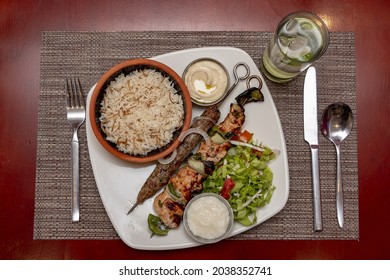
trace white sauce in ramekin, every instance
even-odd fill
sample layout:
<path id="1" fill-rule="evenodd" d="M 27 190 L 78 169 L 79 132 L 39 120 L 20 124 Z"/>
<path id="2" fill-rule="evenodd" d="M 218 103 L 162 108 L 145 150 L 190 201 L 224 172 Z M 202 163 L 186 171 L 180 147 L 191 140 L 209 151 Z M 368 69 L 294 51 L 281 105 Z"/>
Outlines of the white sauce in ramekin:
<path id="1" fill-rule="evenodd" d="M 217 62 L 213 60 L 209 59 L 201 59 L 188 66 L 184 74 L 184 80 L 187 87 L 189 91 L 191 96 L 196 102 L 205 104 L 212 103 L 220 99 L 226 92 L 228 85 L 228 77 L 225 69 Z"/>
<path id="2" fill-rule="evenodd" d="M 192 203 L 188 206 L 187 213 L 187 221 L 188 227 L 193 234 L 202 238 L 209 239 L 215 239 L 220 237 L 225 234 L 228 228 L 230 220 L 229 210 L 225 204 L 220 200 L 213 196 L 204 196 L 197 199 Z"/>

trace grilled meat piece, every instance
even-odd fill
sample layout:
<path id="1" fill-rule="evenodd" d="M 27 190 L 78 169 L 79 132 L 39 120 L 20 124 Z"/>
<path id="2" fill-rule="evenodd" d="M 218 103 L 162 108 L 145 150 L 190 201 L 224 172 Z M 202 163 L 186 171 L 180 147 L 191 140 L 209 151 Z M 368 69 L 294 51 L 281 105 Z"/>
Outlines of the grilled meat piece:
<path id="1" fill-rule="evenodd" d="M 226 133 L 233 134 L 240 130 L 242 126 L 245 121 L 245 116 L 244 112 L 245 112 L 244 108 L 237 104 L 232 103 L 230 106 L 229 114 L 227 116 L 218 126 L 219 130 L 222 132 Z"/>
<path id="2" fill-rule="evenodd" d="M 230 148 L 231 144 L 228 142 L 220 144 L 215 143 L 211 143 L 211 145 L 208 145 L 204 142 L 202 142 L 197 153 L 201 156 L 201 160 L 204 161 L 210 161 L 214 163 L 214 166 L 222 159 L 224 158 L 226 154 L 228 149 Z"/>
<path id="3" fill-rule="evenodd" d="M 245 120 L 244 108 L 236 104 L 231 104 L 229 112 L 225 119 L 217 126 L 217 131 L 222 132 L 225 136 L 229 135 L 232 136 L 240 130 Z M 224 158 L 227 152 L 231 145 L 229 142 L 219 143 L 214 143 L 213 141 L 209 147 L 204 140 L 202 142 L 197 153 L 201 156 L 201 161 L 211 161 L 216 165 L 220 160 Z"/>
<path id="4" fill-rule="evenodd" d="M 203 184 L 204 177 L 188 166 L 184 166 L 184 167 L 180 169 L 176 175 L 171 178 L 168 184 L 168 189 L 171 196 L 174 200 L 184 205 L 190 200 L 192 199 L 194 193 L 201 191 L 203 187 L 202 182 Z"/>
<path id="5" fill-rule="evenodd" d="M 165 225 L 170 228 L 177 228 L 181 222 L 184 211 L 184 207 L 179 203 L 174 201 L 171 197 L 166 188 L 165 190 L 156 197 L 153 204 L 154 209 Z"/>

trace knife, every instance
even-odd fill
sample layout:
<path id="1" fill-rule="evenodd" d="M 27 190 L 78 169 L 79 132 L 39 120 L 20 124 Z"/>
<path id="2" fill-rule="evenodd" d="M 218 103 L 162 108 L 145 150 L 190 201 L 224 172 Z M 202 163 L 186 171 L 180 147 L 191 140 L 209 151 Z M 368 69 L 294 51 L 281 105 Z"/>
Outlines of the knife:
<path id="1" fill-rule="evenodd" d="M 311 158 L 313 193 L 314 226 L 314 231 L 322 231 L 321 197 L 320 191 L 319 170 L 319 160 L 318 153 L 319 149 L 318 142 L 318 133 L 317 110 L 317 96 L 316 73 L 316 68 L 312 66 L 308 68 L 305 78 L 304 85 L 304 137 L 305 141 L 309 144 L 311 151 Z"/>

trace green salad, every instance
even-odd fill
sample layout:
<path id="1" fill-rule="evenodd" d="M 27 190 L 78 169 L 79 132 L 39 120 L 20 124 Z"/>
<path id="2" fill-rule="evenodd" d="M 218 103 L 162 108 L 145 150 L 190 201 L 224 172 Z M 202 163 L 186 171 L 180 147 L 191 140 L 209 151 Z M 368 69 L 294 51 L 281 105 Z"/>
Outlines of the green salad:
<path id="1" fill-rule="evenodd" d="M 233 209 L 235 220 L 245 226 L 249 226 L 257 222 L 257 218 L 256 213 L 257 209 L 269 203 L 275 189 L 273 185 L 273 174 L 268 164 L 277 157 L 277 152 L 265 146 L 257 145 L 252 142 L 247 143 L 235 141 L 231 141 L 233 145 L 228 151 L 227 155 L 224 158 L 216 167 L 215 171 L 205 181 L 203 185 L 203 192 L 210 192 L 219 194 L 228 200 Z"/>

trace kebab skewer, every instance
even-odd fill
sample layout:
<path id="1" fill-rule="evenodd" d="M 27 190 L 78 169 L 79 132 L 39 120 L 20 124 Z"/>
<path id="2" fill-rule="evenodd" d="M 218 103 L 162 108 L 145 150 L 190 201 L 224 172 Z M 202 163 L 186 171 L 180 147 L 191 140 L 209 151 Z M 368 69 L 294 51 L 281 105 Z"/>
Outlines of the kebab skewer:
<path id="1" fill-rule="evenodd" d="M 140 190 L 138 194 L 136 202 L 126 214 L 130 214 L 138 205 L 143 203 L 146 200 L 151 197 L 165 186 L 166 186 L 169 180 L 191 153 L 193 150 L 202 139 L 202 135 L 193 133 L 185 137 L 176 150 L 176 156 L 171 162 L 167 164 L 159 162 L 153 171 L 149 176 Z M 196 129 L 207 133 L 214 125 L 218 120 L 220 116 L 220 112 L 217 105 L 215 105 L 207 108 L 198 118 L 194 118 L 193 124 L 191 125 L 190 129 Z"/>
<path id="2" fill-rule="evenodd" d="M 185 206 L 193 196 L 200 192 L 203 187 L 203 181 L 213 172 L 215 167 L 225 156 L 231 145 L 229 140 L 239 132 L 245 120 L 245 112 L 244 105 L 250 102 L 256 102 L 265 100 L 263 96 L 258 88 L 250 88 L 239 95 L 236 99 L 237 103 L 232 103 L 228 114 L 224 120 L 218 125 L 213 127 L 210 133 L 210 138 L 205 138 L 201 143 L 198 150 L 189 157 L 185 165 L 179 169 L 177 173 L 169 179 L 168 183 L 164 190 L 156 196 L 153 205 L 154 210 L 158 215 L 149 214 L 148 219 L 149 227 L 154 234 L 163 235 L 167 234 L 169 229 L 177 228 L 181 222 Z"/>

